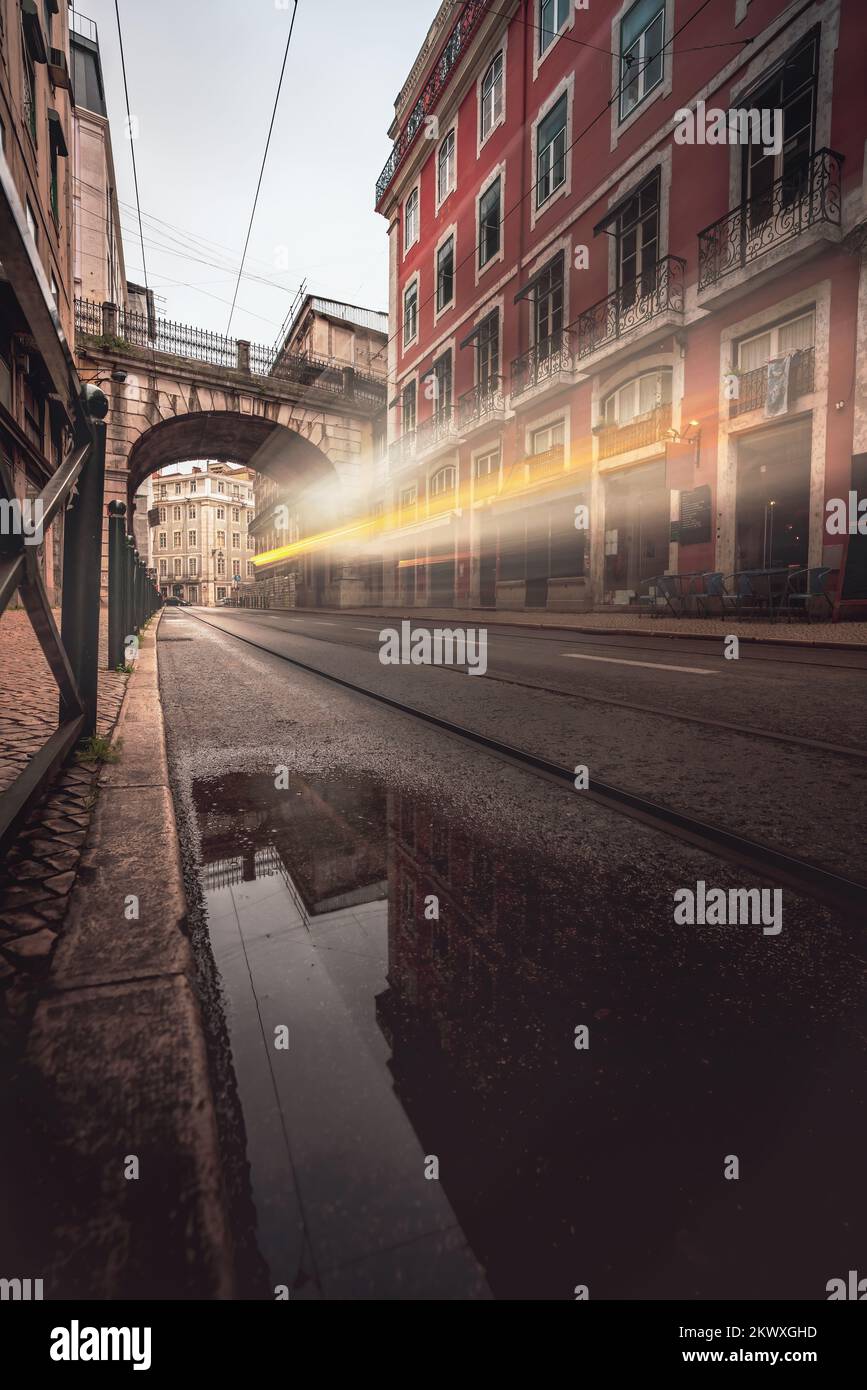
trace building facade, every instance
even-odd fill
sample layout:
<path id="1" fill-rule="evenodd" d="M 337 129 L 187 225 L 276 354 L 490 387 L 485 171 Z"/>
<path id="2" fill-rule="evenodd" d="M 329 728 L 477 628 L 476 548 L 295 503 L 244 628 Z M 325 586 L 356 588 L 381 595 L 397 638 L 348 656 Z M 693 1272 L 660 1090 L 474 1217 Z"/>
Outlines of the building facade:
<path id="1" fill-rule="evenodd" d="M 326 536 L 340 514 L 342 501 L 331 489 L 289 491 L 264 474 L 256 474 L 253 533 L 257 555 L 298 544 L 299 553 L 257 569 L 257 598 L 262 604 L 275 607 L 340 606 L 376 601 L 381 591 L 382 561 L 377 551 L 366 552 L 353 546 L 351 553 L 315 542 L 307 549 L 300 546 L 304 538 Z M 292 318 L 272 371 L 301 377 L 310 385 L 311 397 L 339 382 L 350 403 L 357 382 L 366 392 L 383 393 L 387 371 L 388 317 L 380 312 L 307 294 Z M 386 480 L 386 421 L 384 404 L 365 418 L 355 415 L 349 403 L 344 421 L 349 430 L 361 431 L 358 496 L 362 509 L 373 506 Z M 325 437 L 320 434 L 310 441 L 321 446 Z"/>
<path id="2" fill-rule="evenodd" d="M 250 526 L 254 503 L 254 473 L 249 469 L 216 462 L 192 466 L 192 473 L 157 472 L 148 481 L 151 490 L 149 567 L 154 571 L 162 596 L 183 598 L 195 605 L 213 606 L 225 599 L 252 593 L 254 579 L 253 556 L 255 552 Z"/>
<path id="3" fill-rule="evenodd" d="M 660 574 L 842 564 L 843 544 L 825 530 L 825 503 L 855 488 L 867 493 L 867 408 L 864 148 L 867 120 L 858 74 L 867 36 L 867 10 L 855 0 L 725 0 L 699 9 L 680 0 L 525 0 L 507 4 L 443 4 L 396 104 L 393 151 L 377 185 L 377 206 L 388 222 L 390 269 L 388 477 L 377 499 L 393 522 L 383 551 L 382 594 L 403 604 L 569 609 L 630 604 Z"/>
<path id="4" fill-rule="evenodd" d="M 73 200 L 75 231 L 74 262 L 74 291 L 76 297 L 121 306 L 127 305 L 127 289 L 117 188 L 97 29 L 95 22 L 76 12 L 72 12 L 71 53 L 75 103 L 73 129 Z"/>
<path id="5" fill-rule="evenodd" d="M 3 272 L 0 278 L 0 457 L 14 497 L 20 504 L 37 496 L 70 448 L 75 383 L 69 346 L 73 340 L 73 219 L 69 157 L 72 110 L 68 8 L 57 0 L 0 0 L 0 171 L 3 226 Z M 45 534 L 38 550 L 41 574 L 50 602 L 59 603 L 62 585 L 63 522 L 61 516 Z"/>

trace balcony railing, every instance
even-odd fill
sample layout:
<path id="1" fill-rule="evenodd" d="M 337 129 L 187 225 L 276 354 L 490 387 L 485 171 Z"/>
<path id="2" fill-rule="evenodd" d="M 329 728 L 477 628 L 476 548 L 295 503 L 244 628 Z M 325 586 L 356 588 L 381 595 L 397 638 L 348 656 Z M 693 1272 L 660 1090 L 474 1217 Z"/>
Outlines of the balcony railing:
<path id="1" fill-rule="evenodd" d="M 843 156 L 827 148 L 823 148 L 789 170 L 765 192 L 740 205 L 699 233 L 698 254 L 699 270 L 698 291 L 714 285 L 733 272 L 745 267 L 769 250 L 796 238 L 807 228 L 822 223 L 839 227 L 841 219 L 841 179 Z"/>
<path id="2" fill-rule="evenodd" d="M 582 359 L 615 342 L 642 325 L 667 312 L 682 313 L 684 305 L 684 275 L 686 263 L 682 258 L 667 255 L 633 280 L 628 282 L 583 312 L 574 324 L 577 334 L 577 359 Z"/>
<path id="3" fill-rule="evenodd" d="M 439 444 L 453 441 L 456 437 L 456 430 L 454 413 L 451 404 L 436 412 L 429 418 L 418 425 L 416 431 L 416 444 L 417 452 L 421 453 Z"/>
<path id="4" fill-rule="evenodd" d="M 415 443 L 416 435 L 414 430 L 405 433 L 396 440 L 392 442 L 389 448 L 389 457 L 391 465 L 397 467 L 412 460 L 415 455 Z"/>
<path id="5" fill-rule="evenodd" d="M 532 388 L 548 383 L 559 381 L 562 373 L 570 373 L 574 364 L 568 330 L 562 329 L 545 338 L 512 362 L 512 373 L 511 396 L 516 398 Z"/>
<path id="6" fill-rule="evenodd" d="M 623 425 L 608 425 L 598 432 L 599 458 L 603 460 L 626 452 L 660 442 L 671 425 L 672 409 L 670 403 L 661 405 Z"/>
<path id="7" fill-rule="evenodd" d="M 501 414 L 504 408 L 503 385 L 501 376 L 492 376 L 461 396 L 458 402 L 458 414 L 459 428 L 464 431 Z"/>
<path id="8" fill-rule="evenodd" d="M 767 397 L 768 363 L 738 376 L 738 397 L 730 401 L 730 416 L 735 416 L 764 407 Z M 811 347 L 790 354 L 789 369 L 788 393 L 790 400 L 813 391 L 814 385 L 815 348 Z"/>
<path id="9" fill-rule="evenodd" d="M 432 113 L 490 5 L 490 0 L 467 0 L 425 85 L 396 142 L 376 185 L 376 206 L 380 203 L 399 168 L 405 159 L 427 117 Z"/>
<path id="10" fill-rule="evenodd" d="M 528 480 L 532 482 L 542 478 L 553 476 L 564 471 L 565 451 L 563 445 L 559 445 L 541 453 L 529 456 L 525 459 Z"/>
<path id="11" fill-rule="evenodd" d="M 473 479 L 473 500 L 481 500 L 494 495 L 500 490 L 500 471 L 498 469 Z"/>

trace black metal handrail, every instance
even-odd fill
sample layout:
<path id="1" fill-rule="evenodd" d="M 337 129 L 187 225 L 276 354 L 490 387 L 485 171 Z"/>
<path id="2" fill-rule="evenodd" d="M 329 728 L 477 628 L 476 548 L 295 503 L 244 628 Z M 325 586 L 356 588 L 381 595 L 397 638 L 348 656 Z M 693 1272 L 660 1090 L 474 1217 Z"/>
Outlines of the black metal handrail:
<path id="1" fill-rule="evenodd" d="M 39 549 L 22 536 L 8 535 L 0 538 L 0 615 L 18 592 L 60 694 L 59 724 L 0 798 L 0 850 L 8 847 L 29 811 L 77 742 L 95 732 L 97 711 L 101 511 L 104 482 L 105 426 L 93 423 L 89 431 L 82 425 L 79 438 L 32 505 L 38 509 L 43 536 L 64 515 L 63 601 L 60 633 L 57 627 L 40 570 Z M 10 468 L 0 452 L 0 496 L 10 502 L 15 496 Z"/>
<path id="2" fill-rule="evenodd" d="M 824 147 L 788 170 L 764 192 L 744 201 L 698 234 L 698 290 L 706 289 L 733 272 L 744 267 L 769 250 L 798 237 L 806 229 L 821 222 L 840 227 L 841 217 L 843 155 Z"/>
<path id="3" fill-rule="evenodd" d="M 416 448 L 418 452 L 452 438 L 455 433 L 455 422 L 453 409 L 451 405 L 442 407 L 416 426 Z"/>
<path id="4" fill-rule="evenodd" d="M 516 398 L 531 388 L 558 378 L 560 373 L 571 372 L 573 365 L 572 343 L 568 330 L 561 329 L 542 339 L 526 352 L 513 360 L 511 370 L 511 395 Z"/>
<path id="5" fill-rule="evenodd" d="M 675 256 L 667 256 L 658 260 L 654 265 L 583 312 L 576 321 L 577 356 L 579 360 L 608 345 L 645 323 L 667 311 L 682 313 L 684 305 L 684 284 L 685 260 Z"/>
<path id="6" fill-rule="evenodd" d="M 470 425 L 481 421 L 493 413 L 502 409 L 504 405 L 502 378 L 498 375 L 493 375 L 478 383 L 473 389 L 461 395 L 458 401 L 458 419 L 460 428 L 466 428 Z"/>
<path id="7" fill-rule="evenodd" d="M 768 362 L 748 372 L 738 373 L 738 395 L 730 401 L 730 415 L 736 416 L 764 406 L 767 398 Z M 789 354 L 789 370 L 788 393 L 791 400 L 814 390 L 815 348 L 809 347 Z"/>
<path id="8" fill-rule="evenodd" d="M 376 207 L 381 202 L 398 169 L 405 159 L 427 117 L 432 113 L 490 5 L 490 0 L 467 0 L 422 91 L 393 147 L 392 151 L 377 181 L 376 190 Z"/>
<path id="9" fill-rule="evenodd" d="M 291 354 L 272 346 L 253 344 L 192 325 L 182 324 L 157 315 L 142 314 L 116 305 L 75 298 L 75 326 L 77 336 L 99 338 L 108 348 L 129 345 L 209 364 L 225 370 L 237 370 L 259 377 L 294 383 L 306 389 L 314 389 L 354 400 L 362 404 L 377 406 L 385 400 L 386 384 L 333 359 L 324 359 L 305 354 Z"/>

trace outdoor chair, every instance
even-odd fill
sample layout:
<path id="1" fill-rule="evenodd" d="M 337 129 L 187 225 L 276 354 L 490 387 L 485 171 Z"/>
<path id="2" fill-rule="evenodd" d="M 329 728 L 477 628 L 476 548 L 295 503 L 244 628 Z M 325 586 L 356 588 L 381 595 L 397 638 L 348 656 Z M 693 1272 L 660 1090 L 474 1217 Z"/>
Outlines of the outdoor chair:
<path id="1" fill-rule="evenodd" d="M 827 586 L 828 577 L 836 572 L 826 565 L 796 571 L 789 576 L 785 601 L 786 608 L 792 616 L 806 615 L 808 621 L 812 621 L 814 609 L 819 608 L 819 617 L 825 616 L 823 610 L 826 606 L 828 618 L 833 614 L 834 599 Z"/>

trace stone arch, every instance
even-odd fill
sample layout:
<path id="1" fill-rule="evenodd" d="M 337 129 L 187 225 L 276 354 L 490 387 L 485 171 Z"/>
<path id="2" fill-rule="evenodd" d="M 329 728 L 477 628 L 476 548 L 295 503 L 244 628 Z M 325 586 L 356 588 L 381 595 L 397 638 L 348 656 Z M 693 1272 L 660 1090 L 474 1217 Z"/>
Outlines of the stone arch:
<path id="1" fill-rule="evenodd" d="M 323 450 L 289 427 L 259 415 L 220 410 L 173 416 L 146 429 L 130 448 L 128 459 L 127 500 L 128 527 L 132 528 L 135 495 L 149 475 L 172 463 L 202 459 L 213 459 L 245 465 L 274 479 L 297 495 L 311 490 L 320 484 L 339 481 L 339 470 Z"/>

